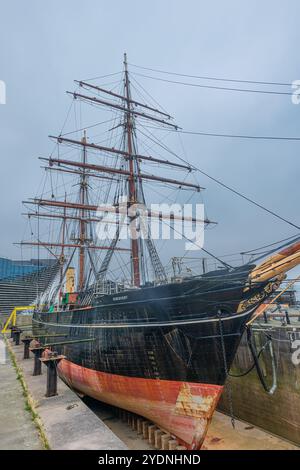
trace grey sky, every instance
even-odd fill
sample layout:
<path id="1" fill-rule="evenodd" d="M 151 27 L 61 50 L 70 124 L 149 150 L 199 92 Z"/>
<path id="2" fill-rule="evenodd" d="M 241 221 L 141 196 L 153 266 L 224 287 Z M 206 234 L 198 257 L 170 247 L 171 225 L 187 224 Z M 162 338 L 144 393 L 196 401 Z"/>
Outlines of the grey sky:
<path id="1" fill-rule="evenodd" d="M 25 224 L 21 216 L 22 208 L 21 201 L 36 194 L 42 173 L 36 156 L 49 154 L 53 146 L 46 136 L 59 131 L 70 102 L 64 91 L 73 88 L 73 80 L 96 76 L 121 70 L 123 52 L 127 51 L 129 62 L 136 64 L 184 73 L 246 79 L 289 82 L 300 78 L 300 70 L 298 57 L 300 5 L 297 1 L 186 1 L 102 1 L 54 0 L 46 2 L 30 0 L 23 2 L 12 0 L 1 2 L 1 24 L 0 79 L 5 81 L 7 86 L 7 105 L 0 105 L 0 151 L 2 167 L 1 190 L 1 256 L 19 257 L 19 249 L 11 245 L 22 238 Z M 296 223 L 300 224 L 298 203 L 300 194 L 299 175 L 300 142 L 255 141 L 182 136 L 188 159 L 210 174 L 220 179 Z M 300 106 L 293 105 L 289 96 L 261 95 L 185 87 L 141 78 L 140 82 L 176 119 L 184 129 L 226 133 L 300 136 Z M 230 253 L 258 246 L 295 234 L 296 230 L 257 209 L 199 175 L 199 182 L 206 187 L 205 201 L 209 216 L 220 224 L 207 233 L 206 246 L 217 254 Z M 170 137 L 167 144 L 172 145 Z"/>

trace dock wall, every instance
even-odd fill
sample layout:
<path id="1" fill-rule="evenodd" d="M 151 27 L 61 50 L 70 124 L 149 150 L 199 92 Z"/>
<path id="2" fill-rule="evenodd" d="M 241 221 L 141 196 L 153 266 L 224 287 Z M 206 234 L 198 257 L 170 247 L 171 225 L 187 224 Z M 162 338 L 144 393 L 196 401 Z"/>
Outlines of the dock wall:
<path id="1" fill-rule="evenodd" d="M 300 445 L 300 365 L 293 363 L 292 356 L 295 351 L 295 340 L 300 340 L 300 326 L 281 326 L 263 325 L 263 331 L 258 327 L 253 326 L 253 334 L 258 352 L 266 340 L 265 332 L 271 335 L 277 376 L 277 388 L 273 395 L 266 394 L 259 380 L 255 367 L 249 374 L 239 378 L 229 377 L 219 404 L 219 410 L 230 414 L 230 395 L 231 393 L 233 410 L 236 417 Z M 241 374 L 252 366 L 253 360 L 247 342 L 246 335 L 244 335 L 230 372 L 232 374 Z M 268 386 L 272 384 L 272 360 L 269 348 L 266 348 L 260 356 L 259 361 Z"/>

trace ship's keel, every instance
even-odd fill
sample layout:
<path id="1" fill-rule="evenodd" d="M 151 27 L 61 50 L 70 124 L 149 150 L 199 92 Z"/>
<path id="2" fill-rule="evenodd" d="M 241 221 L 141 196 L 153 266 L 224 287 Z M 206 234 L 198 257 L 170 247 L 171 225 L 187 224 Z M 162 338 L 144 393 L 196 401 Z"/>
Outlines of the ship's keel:
<path id="1" fill-rule="evenodd" d="M 122 408 L 145 417 L 175 437 L 189 449 L 200 449 L 204 440 L 209 424 L 223 389 L 223 386 L 189 382 L 131 377 L 100 372 L 77 365 L 67 360 L 63 360 L 59 365 L 59 372 L 63 379 L 72 387 L 80 392 L 111 405 Z"/>

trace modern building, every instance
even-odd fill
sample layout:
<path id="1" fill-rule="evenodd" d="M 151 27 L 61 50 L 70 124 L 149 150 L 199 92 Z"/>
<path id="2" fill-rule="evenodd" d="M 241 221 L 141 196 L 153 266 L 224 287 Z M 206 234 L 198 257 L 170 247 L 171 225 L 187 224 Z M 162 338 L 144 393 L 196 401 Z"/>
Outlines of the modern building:
<path id="1" fill-rule="evenodd" d="M 34 259 L 17 261 L 4 258 L 0 258 L 0 315 L 6 315 L 10 313 L 15 306 L 25 306 L 33 304 L 39 294 L 43 292 L 49 287 L 57 273 L 59 268 L 59 264 L 57 260 L 40 260 Z"/>

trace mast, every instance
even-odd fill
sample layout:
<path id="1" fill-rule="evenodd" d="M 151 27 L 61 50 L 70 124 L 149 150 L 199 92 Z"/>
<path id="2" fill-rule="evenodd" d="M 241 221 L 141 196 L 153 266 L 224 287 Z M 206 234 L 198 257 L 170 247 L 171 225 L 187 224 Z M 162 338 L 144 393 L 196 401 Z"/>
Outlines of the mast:
<path id="1" fill-rule="evenodd" d="M 84 220 L 85 214 L 85 209 L 82 207 L 80 211 L 79 232 L 79 242 L 80 246 L 79 251 L 79 263 L 78 286 L 79 291 L 83 290 L 85 282 L 85 253 L 86 231 L 86 224 Z M 87 182 L 87 178 L 85 172 L 85 168 L 83 165 L 80 181 L 80 203 L 83 207 L 86 202 Z M 84 166 L 86 163 L 86 147 L 87 146 L 83 145 L 82 154 L 82 162 Z M 82 139 L 82 143 L 86 145 L 86 131 L 84 131 L 84 135 Z"/>
<path id="2" fill-rule="evenodd" d="M 127 135 L 127 150 L 129 157 L 129 172 L 130 172 L 128 184 L 129 192 L 129 201 L 130 205 L 137 203 L 137 194 L 135 172 L 134 164 L 133 147 L 133 122 L 131 112 L 131 105 L 130 84 L 128 75 L 127 58 L 126 52 L 124 55 L 125 83 L 125 91 L 127 103 L 126 104 L 127 110 L 125 123 L 125 127 Z M 136 287 L 140 287 L 140 277 L 139 254 L 139 249 L 138 240 L 133 236 L 131 236 L 131 251 L 132 265 L 133 283 Z M 136 228 L 136 220 L 131 219 L 130 223 L 132 235 Z"/>
<path id="3" fill-rule="evenodd" d="M 48 136 L 59 144 L 80 149 L 80 158 L 74 160 L 51 156 L 47 158 L 40 157 L 41 160 L 47 162 L 46 170 L 56 171 L 79 176 L 79 191 L 76 201 L 56 198 L 49 200 L 41 198 L 23 202 L 39 206 L 37 211 L 26 214 L 30 217 L 58 220 L 63 219 L 61 235 L 58 244 L 51 241 L 22 242 L 21 245 L 41 246 L 63 262 L 66 254 L 65 249 L 74 248 L 78 255 L 77 288 L 80 293 L 89 283 L 88 267 L 90 263 L 96 282 L 100 281 L 105 277 L 114 252 L 126 252 L 130 254 L 131 274 L 131 282 L 133 286 L 138 287 L 147 280 L 148 268 L 144 253 L 147 248 L 156 282 L 167 283 L 166 275 L 150 233 L 144 240 L 136 236 L 139 228 L 139 217 L 129 208 L 136 204 L 142 204 L 148 225 L 152 218 L 171 221 L 176 220 L 195 222 L 214 223 L 206 218 L 202 220 L 182 214 L 164 213 L 147 208 L 143 188 L 144 182 L 170 185 L 179 189 L 199 192 L 203 189 L 198 183 L 189 181 L 185 178 L 175 179 L 168 174 L 165 176 L 145 170 L 141 171 L 140 164 L 161 165 L 165 167 L 191 173 L 195 168 L 184 161 L 173 161 L 150 154 L 146 146 L 141 153 L 137 147 L 136 132 L 136 121 L 142 120 L 151 121 L 174 130 L 178 129 L 177 125 L 171 122 L 171 116 L 157 108 L 132 99 L 126 52 L 124 58 L 124 93 L 120 94 L 93 84 L 81 81 L 76 83 L 88 93 L 66 92 L 74 98 L 93 106 L 109 108 L 117 111 L 122 120 L 116 127 L 123 126 L 122 144 L 117 146 L 107 146 L 100 141 L 94 143 L 87 139 L 86 130 L 81 139 L 72 138 L 67 134 Z M 127 248 L 119 247 L 119 228 L 110 244 L 101 246 L 94 244 L 92 232 L 89 239 L 89 224 L 103 222 L 103 216 L 99 215 L 99 211 L 104 213 L 135 214 L 126 219 L 131 231 L 131 239 Z M 114 203 L 111 207 L 106 203 L 94 205 L 90 203 L 88 182 L 91 178 L 96 178 L 121 185 L 115 194 Z M 103 250 L 107 252 L 102 260 L 100 269 L 96 269 L 89 249 L 98 251 Z M 66 223 L 76 223 L 76 235 L 69 238 L 67 234 Z M 119 194 L 123 194 L 124 186 L 127 194 L 127 205 L 120 204 Z M 87 152 L 100 158 L 93 162 L 88 162 Z M 52 248 L 61 248 L 60 257 L 52 253 Z M 52 210 L 40 213 L 41 206 Z M 110 101 L 101 98 L 103 94 L 107 94 Z M 60 276 L 62 281 L 64 271 L 61 265 Z M 106 157 L 113 162 L 107 164 Z M 91 96 L 94 91 L 98 92 L 96 96 Z M 108 220 L 104 223 L 116 223 Z"/>
<path id="4" fill-rule="evenodd" d="M 63 281 L 64 266 L 65 258 L 64 250 L 65 248 L 65 241 L 66 221 L 66 215 L 67 217 L 66 211 L 66 207 L 64 207 L 63 212 L 62 220 L 61 239 L 61 246 L 60 265 L 60 285 L 61 285 L 59 297 L 61 300 L 63 293 L 63 287 L 62 289 Z M 65 194 L 65 203 L 66 201 L 66 192 Z"/>

